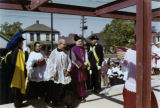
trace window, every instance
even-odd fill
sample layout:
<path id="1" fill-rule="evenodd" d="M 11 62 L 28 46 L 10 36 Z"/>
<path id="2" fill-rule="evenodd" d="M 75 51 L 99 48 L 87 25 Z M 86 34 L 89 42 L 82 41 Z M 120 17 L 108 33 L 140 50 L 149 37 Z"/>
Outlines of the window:
<path id="1" fill-rule="evenodd" d="M 32 33 L 30 33 L 30 41 L 34 41 L 34 34 Z"/>
<path id="2" fill-rule="evenodd" d="M 54 42 L 55 40 L 55 35 L 52 35 L 52 38 Z"/>
<path id="3" fill-rule="evenodd" d="M 51 40 L 49 38 L 49 34 L 46 34 L 46 41 L 47 41 Z"/>
<path id="4" fill-rule="evenodd" d="M 37 33 L 37 41 L 40 41 L 40 33 Z"/>
<path id="5" fill-rule="evenodd" d="M 158 43 L 160 40 L 160 36 L 156 37 L 158 38 Z"/>

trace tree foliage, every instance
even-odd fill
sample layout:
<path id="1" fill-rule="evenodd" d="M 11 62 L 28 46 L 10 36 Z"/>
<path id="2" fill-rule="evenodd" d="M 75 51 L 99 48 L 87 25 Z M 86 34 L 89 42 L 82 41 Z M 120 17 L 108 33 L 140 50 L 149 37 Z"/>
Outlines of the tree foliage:
<path id="1" fill-rule="evenodd" d="M 115 46 L 119 46 L 130 47 L 134 44 L 134 40 L 135 36 L 134 31 L 134 23 L 133 21 L 125 20 L 118 19 L 114 19 L 110 24 L 106 24 L 106 25 L 102 32 L 100 33 L 103 39 L 102 43 L 106 52 L 110 52 L 112 48 L 113 50 Z"/>
<path id="2" fill-rule="evenodd" d="M 18 22 L 14 22 L 13 24 L 8 24 L 10 23 L 6 22 L 5 23 L 0 25 L 0 34 L 1 34 L 9 39 L 11 39 L 13 35 L 17 32 L 21 32 L 22 30 L 21 25 L 22 27 L 22 23 Z"/>

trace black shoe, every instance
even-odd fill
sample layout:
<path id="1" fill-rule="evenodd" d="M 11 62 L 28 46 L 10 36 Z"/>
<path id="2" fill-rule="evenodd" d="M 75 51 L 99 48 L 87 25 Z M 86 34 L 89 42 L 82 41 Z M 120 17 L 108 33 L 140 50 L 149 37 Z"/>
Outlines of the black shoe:
<path id="1" fill-rule="evenodd" d="M 15 108 L 20 108 L 30 106 L 28 104 L 22 103 L 23 104 L 15 105 Z"/>
<path id="2" fill-rule="evenodd" d="M 21 103 L 14 103 L 15 108 L 19 108 L 23 107 L 23 104 Z"/>
<path id="3" fill-rule="evenodd" d="M 97 90 L 92 91 L 96 94 L 100 94 L 98 93 L 101 91 Z"/>
<path id="4" fill-rule="evenodd" d="M 66 105 L 65 108 L 73 108 L 73 106 L 71 105 Z"/>
<path id="5" fill-rule="evenodd" d="M 50 104 L 50 100 L 49 99 L 45 99 L 45 103 Z"/>
<path id="6" fill-rule="evenodd" d="M 53 107 L 57 107 L 61 105 L 60 102 L 55 102 L 53 101 L 52 105 Z"/>
<path id="7" fill-rule="evenodd" d="M 82 103 L 87 101 L 86 100 L 84 97 L 80 97 L 80 100 Z"/>
<path id="8" fill-rule="evenodd" d="M 92 90 L 94 88 L 92 87 L 87 87 L 87 90 Z"/>

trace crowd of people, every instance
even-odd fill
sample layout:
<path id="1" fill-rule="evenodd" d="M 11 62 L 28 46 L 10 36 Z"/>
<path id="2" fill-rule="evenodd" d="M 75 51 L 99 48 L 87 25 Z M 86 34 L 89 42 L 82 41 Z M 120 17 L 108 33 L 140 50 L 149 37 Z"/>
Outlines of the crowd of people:
<path id="1" fill-rule="evenodd" d="M 45 97 L 45 102 L 50 103 L 55 106 L 57 106 L 63 101 L 68 108 L 72 108 L 73 99 L 73 95 L 77 97 L 81 102 L 85 102 L 86 93 L 86 84 L 88 75 L 88 72 L 91 78 L 90 83 L 87 88 L 93 89 L 93 92 L 98 93 L 100 92 L 101 88 L 100 72 L 103 59 L 103 47 L 97 43 L 99 39 L 95 34 L 90 38 L 92 43 L 88 45 L 86 50 L 83 44 L 83 39 L 77 35 L 74 36 L 75 44 L 70 50 L 69 52 L 65 50 L 67 44 L 65 39 L 61 39 L 59 40 L 57 48 L 54 49 L 48 57 L 45 54 L 41 49 L 41 45 L 40 42 L 34 42 L 34 50 L 29 53 L 31 54 L 25 54 L 22 50 L 23 42 L 24 38 L 22 37 L 22 33 L 16 33 L 11 40 L 7 45 L 8 52 L 5 57 L 5 70 L 10 74 L 8 74 L 10 81 L 10 86 L 13 90 L 14 98 L 14 103 L 15 107 L 21 107 L 23 102 L 24 97 L 28 99 L 35 98 Z"/>
<path id="2" fill-rule="evenodd" d="M 157 42 L 156 44 L 152 46 L 152 71 L 155 75 L 156 74 L 160 73 L 160 69 L 159 71 L 160 67 L 160 42 Z"/>
<path id="3" fill-rule="evenodd" d="M 28 58 L 22 50 L 23 42 L 24 38 L 22 37 L 22 33 L 17 33 L 13 36 L 12 40 L 8 43 L 7 48 L 9 52 L 6 55 L 4 60 L 6 65 L 5 64 L 5 68 L 8 74 L 8 78 L 10 82 L 10 86 L 12 89 L 14 100 L 14 104 L 16 108 L 22 107 L 24 98 L 29 99 L 37 99 L 42 97 L 45 98 L 45 102 L 54 106 L 59 106 L 63 102 L 67 108 L 73 108 L 74 96 L 82 102 L 86 101 L 86 89 L 92 90 L 92 92 L 98 94 L 101 90 L 101 82 L 103 82 L 104 86 L 111 86 L 124 83 L 124 88 L 123 92 L 124 100 L 124 108 L 136 108 L 136 49 L 136 45 L 126 51 L 124 58 L 120 63 L 111 62 L 110 58 L 108 61 L 104 61 L 103 47 L 98 44 L 98 37 L 94 34 L 90 39 L 92 43 L 88 43 L 87 48 L 84 47 L 83 42 L 83 38 L 77 35 L 74 36 L 75 44 L 69 51 L 65 50 L 67 43 L 65 39 L 60 39 L 58 42 L 58 46 L 51 53 L 48 58 L 45 54 L 41 49 L 41 45 L 40 42 L 34 42 L 34 50 L 29 53 Z M 157 107 L 153 106 L 155 108 L 159 108 Z"/>

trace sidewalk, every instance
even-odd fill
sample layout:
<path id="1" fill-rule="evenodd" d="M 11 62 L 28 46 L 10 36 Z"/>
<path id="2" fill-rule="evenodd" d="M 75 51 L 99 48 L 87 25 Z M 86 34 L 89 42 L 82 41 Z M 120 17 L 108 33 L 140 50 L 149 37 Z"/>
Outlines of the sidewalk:
<path id="1" fill-rule="evenodd" d="M 78 108 L 107 108 L 105 107 L 112 108 L 123 108 L 123 94 L 122 96 L 123 86 L 125 85 L 116 85 L 118 86 L 114 86 L 110 88 L 108 88 L 102 91 L 99 95 L 95 95 L 93 94 L 88 97 L 87 98 L 87 102 L 83 103 L 78 106 Z"/>
<path id="2" fill-rule="evenodd" d="M 123 85 L 118 85 L 108 88 L 104 89 L 99 95 L 91 94 L 90 90 L 86 93 L 90 95 L 85 99 L 88 100 L 84 103 L 78 103 L 76 108 L 108 108 L 106 107 L 111 108 L 123 108 L 123 97 L 122 93 L 124 85 L 122 84 Z M 160 75 L 158 75 L 150 77 L 152 78 L 151 84 L 157 99 L 158 103 L 159 103 L 160 103 Z M 52 107 L 47 105 L 43 100 L 32 100 L 29 102 L 26 103 L 30 106 L 24 107 L 22 108 L 52 108 Z M 14 106 L 12 102 L 11 104 L 1 105 L 0 104 L 0 108 L 14 108 Z M 63 107 L 57 107 L 60 108 L 65 108 Z M 159 108 L 160 108 L 160 104 L 159 104 Z"/>
<path id="3" fill-rule="evenodd" d="M 101 93 L 97 95 L 93 94 L 90 94 L 92 92 L 88 91 L 88 92 L 90 95 L 86 98 L 86 102 L 84 103 L 77 103 L 77 107 L 75 108 L 105 108 L 107 107 L 112 108 L 110 107 L 115 108 L 123 108 L 123 100 L 122 93 L 123 85 L 116 85 L 118 86 L 114 86 L 110 88 L 104 89 Z M 28 104 L 28 106 L 26 107 L 22 107 L 25 108 L 52 108 L 52 107 L 47 105 L 43 100 L 32 100 L 29 102 L 24 102 Z M 10 104 L 0 105 L 0 108 L 14 108 L 14 107 L 13 103 Z M 63 107 L 56 107 L 59 108 L 65 108 Z"/>

